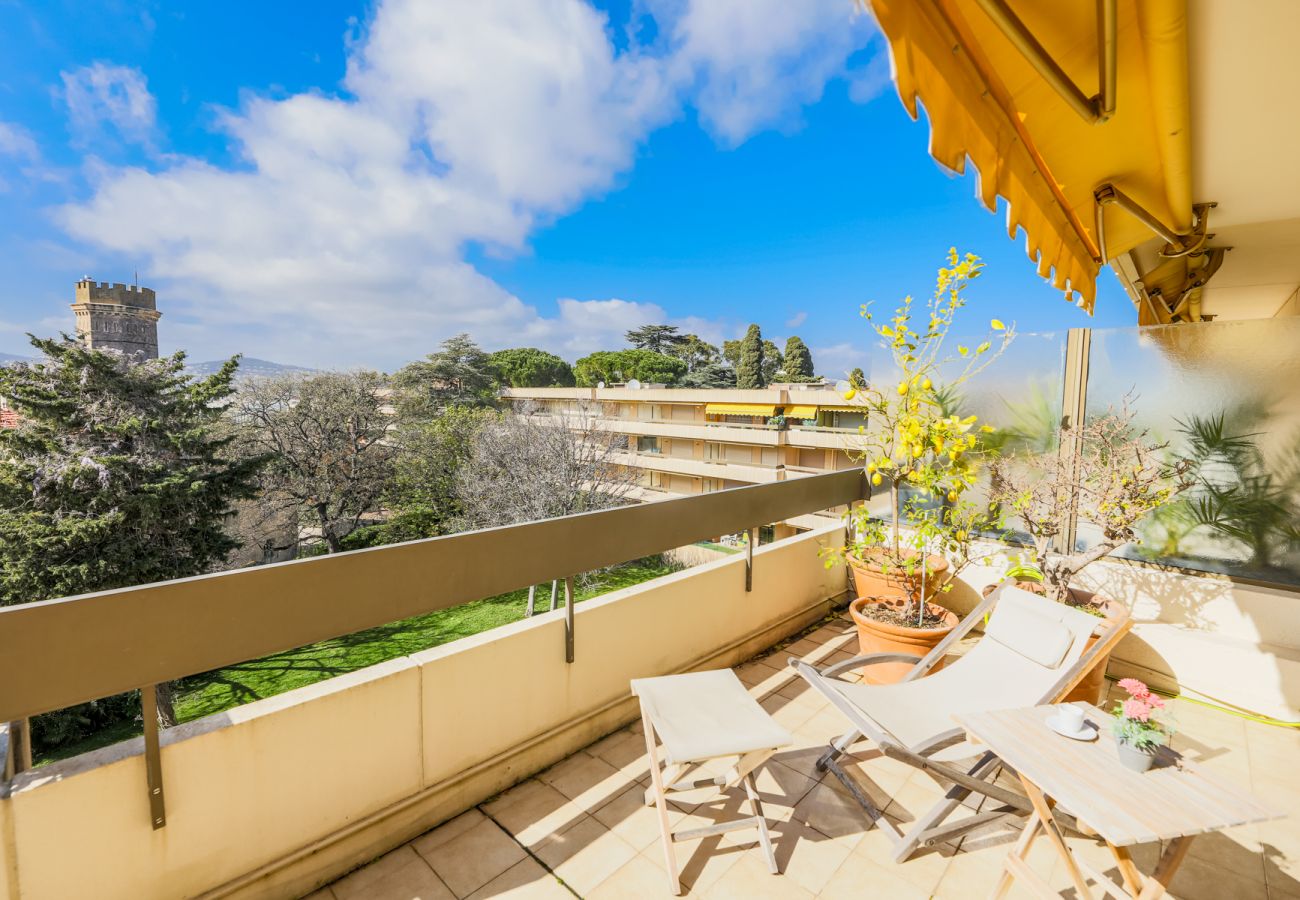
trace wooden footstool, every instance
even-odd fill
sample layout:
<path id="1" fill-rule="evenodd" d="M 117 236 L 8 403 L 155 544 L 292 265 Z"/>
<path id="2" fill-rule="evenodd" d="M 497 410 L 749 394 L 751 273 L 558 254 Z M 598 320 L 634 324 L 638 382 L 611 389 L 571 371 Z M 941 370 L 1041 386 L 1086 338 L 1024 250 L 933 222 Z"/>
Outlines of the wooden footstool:
<path id="1" fill-rule="evenodd" d="M 748 692 L 731 670 L 726 669 L 633 680 L 630 688 L 640 701 L 652 781 L 646 800 L 657 807 L 671 893 L 682 893 L 673 843 L 720 834 L 744 828 L 755 828 L 772 874 L 779 873 L 759 795 L 754 783 L 753 772 L 777 751 L 793 743 L 790 733 L 775 723 Z M 741 819 L 673 833 L 668 824 L 667 794 L 713 785 L 725 791 L 743 784 L 754 815 Z M 721 775 L 691 780 L 683 777 L 703 763 L 720 758 L 735 758 L 735 762 Z M 662 770 L 655 737 L 663 746 L 664 757 Z"/>

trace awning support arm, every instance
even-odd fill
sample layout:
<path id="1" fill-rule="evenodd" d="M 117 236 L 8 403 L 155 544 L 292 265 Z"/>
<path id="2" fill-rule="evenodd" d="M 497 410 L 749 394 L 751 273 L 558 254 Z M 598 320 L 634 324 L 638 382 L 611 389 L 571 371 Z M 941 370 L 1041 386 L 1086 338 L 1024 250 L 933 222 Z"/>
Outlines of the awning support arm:
<path id="1" fill-rule="evenodd" d="M 1083 119 L 1091 124 L 1103 124 L 1114 114 L 1116 106 L 1117 46 L 1117 0 L 1097 0 L 1099 93 L 1091 97 L 1087 96 L 1064 71 L 1004 0 L 976 0 L 982 9 L 1030 64 Z"/>
<path id="2" fill-rule="evenodd" d="M 1214 203 L 1194 204 L 1193 209 L 1194 226 L 1186 232 L 1179 232 L 1171 229 L 1133 199 L 1113 184 L 1104 183 L 1094 191 L 1096 206 L 1097 231 L 1103 264 L 1109 261 L 1105 238 L 1103 210 L 1105 206 L 1113 204 L 1126 211 L 1158 236 L 1165 240 L 1168 246 L 1160 252 L 1161 257 L 1169 258 L 1185 256 L 1203 251 L 1208 235 L 1208 211 L 1218 205 Z"/>

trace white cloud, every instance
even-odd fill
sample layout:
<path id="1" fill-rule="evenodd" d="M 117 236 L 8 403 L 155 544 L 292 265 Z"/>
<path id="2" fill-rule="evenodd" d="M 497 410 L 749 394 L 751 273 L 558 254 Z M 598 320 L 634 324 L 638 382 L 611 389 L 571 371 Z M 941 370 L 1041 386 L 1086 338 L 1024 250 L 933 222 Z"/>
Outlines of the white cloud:
<path id="1" fill-rule="evenodd" d="M 218 118 L 241 162 L 227 170 L 190 157 L 155 158 L 156 168 L 90 166 L 91 198 L 58 212 L 65 231 L 140 270 L 160 293 L 164 336 L 204 357 L 232 351 L 314 365 L 395 365 L 429 351 L 451 333 L 468 330 L 487 347 L 530 342 L 571 355 L 618 344 L 629 327 L 670 318 L 656 305 L 618 299 L 560 300 L 552 317 L 525 303 L 464 261 L 468 243 L 517 253 L 537 227 L 612 186 L 648 132 L 680 115 L 684 91 L 698 91 L 698 104 L 725 139 L 734 141 L 774 120 L 758 107 L 784 110 L 815 98 L 869 29 L 843 0 L 787 5 L 764 0 L 765 17 L 737 4 L 734 47 L 723 41 L 713 0 L 703 0 L 665 12 L 676 25 L 675 39 L 616 51 L 604 16 L 580 0 L 498 4 L 466 0 L 383 0 L 364 34 L 351 42 L 343 94 L 308 92 L 281 98 L 253 97 Z M 156 131 L 155 105 L 138 70 L 98 63 L 65 75 L 65 96 L 76 131 L 108 127 L 146 143 Z M 718 341 L 727 326 L 710 320 L 688 319 L 682 327 Z"/>
<path id="2" fill-rule="evenodd" d="M 657 19 L 667 22 L 674 49 L 674 66 L 698 80 L 697 106 L 702 120 L 713 134 L 731 145 L 739 144 L 760 129 L 790 126 L 802 106 L 819 100 L 828 80 L 845 74 L 849 57 L 868 43 L 877 30 L 872 19 L 846 0 L 733 0 L 647 0 Z"/>
<path id="3" fill-rule="evenodd" d="M 0 121 L 0 156 L 7 156 L 27 160 L 34 160 L 38 158 L 39 152 L 36 142 L 27 129 L 15 123 Z"/>
<path id="4" fill-rule="evenodd" d="M 870 377 L 869 356 L 866 347 L 848 342 L 810 348 L 814 360 L 816 373 L 832 379 L 844 379 L 854 368 L 861 367 Z"/>
<path id="5" fill-rule="evenodd" d="M 870 57 L 865 65 L 848 74 L 849 90 L 849 98 L 855 103 L 866 104 L 885 93 L 892 86 L 893 80 L 889 53 L 882 40 L 873 42 L 874 53 Z"/>
<path id="6" fill-rule="evenodd" d="M 63 85 L 62 96 L 68 109 L 69 125 L 76 143 L 88 146 L 108 129 L 124 142 L 153 147 L 156 126 L 156 101 L 149 91 L 144 75 L 137 69 L 125 66 L 96 62 L 71 71 L 60 72 Z"/>
<path id="7" fill-rule="evenodd" d="M 794 314 L 792 317 L 785 321 L 785 326 L 792 329 L 800 326 L 808 319 L 808 312 L 801 310 Z"/>

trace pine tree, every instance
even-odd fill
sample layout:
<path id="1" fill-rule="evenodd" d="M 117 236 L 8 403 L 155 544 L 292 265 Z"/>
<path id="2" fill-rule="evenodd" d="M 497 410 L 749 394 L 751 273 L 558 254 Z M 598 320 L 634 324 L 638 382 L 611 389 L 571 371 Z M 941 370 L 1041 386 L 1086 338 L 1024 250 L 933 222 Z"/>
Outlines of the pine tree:
<path id="1" fill-rule="evenodd" d="M 403 415 L 433 418 L 451 405 L 474 406 L 492 405 L 496 397 L 496 376 L 490 357 L 464 332 L 444 341 L 439 351 L 429 354 L 425 359 L 410 363 L 394 374 L 393 383 L 397 391 L 398 405 Z"/>
<path id="2" fill-rule="evenodd" d="M 737 387 L 741 389 L 761 389 L 767 384 L 764 369 L 764 343 L 758 324 L 751 324 L 742 340 L 736 369 L 737 375 Z"/>
<path id="3" fill-rule="evenodd" d="M 849 374 L 848 380 L 851 386 L 857 390 L 864 390 L 867 386 L 867 380 L 864 372 L 861 367 L 855 367 Z"/>
<path id="4" fill-rule="evenodd" d="M 657 353 L 670 353 L 672 348 L 687 340 L 686 336 L 680 335 L 677 326 L 648 324 L 626 332 L 625 339 L 636 349 L 648 350 Z"/>
<path id="5" fill-rule="evenodd" d="M 45 359 L 0 368 L 0 394 L 19 415 L 19 427 L 0 430 L 0 607 L 199 574 L 216 568 L 238 544 L 223 528 L 237 499 L 252 497 L 255 474 L 265 460 L 239 456 L 229 448 L 231 437 L 222 426 L 223 404 L 232 393 L 238 357 L 228 360 L 217 373 L 200 380 L 184 374 L 184 354 L 153 360 L 90 349 L 66 337 L 61 340 L 31 339 Z M 159 690 L 166 724 L 169 693 Z"/>
<path id="6" fill-rule="evenodd" d="M 791 381 L 811 380 L 814 376 L 814 365 L 810 350 L 798 336 L 791 336 L 787 341 L 784 356 L 783 367 L 786 377 Z"/>

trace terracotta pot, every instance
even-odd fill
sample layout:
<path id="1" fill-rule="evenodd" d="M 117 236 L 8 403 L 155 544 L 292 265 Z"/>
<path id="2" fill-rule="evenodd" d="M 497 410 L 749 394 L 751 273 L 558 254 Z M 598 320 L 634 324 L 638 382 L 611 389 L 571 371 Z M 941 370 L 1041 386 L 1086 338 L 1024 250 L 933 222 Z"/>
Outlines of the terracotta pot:
<path id="1" fill-rule="evenodd" d="M 1095 705 L 1100 705 L 1106 693 L 1105 676 L 1110 656 L 1108 652 L 1100 657 L 1082 679 L 1060 702 L 1085 702 Z M 1085 644 L 1084 653 L 1088 652 L 1099 640 L 1102 632 L 1113 619 L 1118 617 L 1123 609 L 1114 601 L 1099 597 L 1093 593 L 1071 588 L 1070 592 L 1076 599 L 1101 606 L 1106 615 L 1099 619 L 1093 634 Z M 1034 593 L 1045 596 L 1045 587 L 1040 583 L 1016 581 L 1016 586 Z M 989 585 L 982 590 L 985 597 L 998 585 Z"/>
<path id="2" fill-rule="evenodd" d="M 919 594 L 921 586 L 919 580 L 914 580 L 895 567 L 886 575 L 882 562 L 884 554 L 883 550 L 867 551 L 864 559 L 849 553 L 846 558 L 853 574 L 855 592 L 858 597 L 893 597 L 902 599 Z M 937 555 L 929 555 L 927 559 L 927 566 L 930 571 L 925 584 L 925 596 L 928 601 L 949 578 L 949 565 L 947 560 Z M 915 557 L 916 553 L 908 553 L 909 558 Z"/>
<path id="3" fill-rule="evenodd" d="M 942 614 L 944 623 L 941 627 L 929 629 L 894 625 L 871 618 L 863 613 L 864 608 L 877 605 L 900 609 L 907 603 L 904 599 L 889 597 L 882 598 L 866 596 L 854 600 L 849 607 L 851 616 L 856 625 L 861 653 L 907 653 L 923 657 L 940 642 L 958 623 L 958 616 L 934 603 L 927 603 L 927 611 Z M 863 667 L 862 673 L 865 682 L 873 684 L 890 684 L 899 682 L 913 667 L 907 663 L 883 663 Z M 941 661 L 929 671 L 937 671 L 944 665 Z"/>

